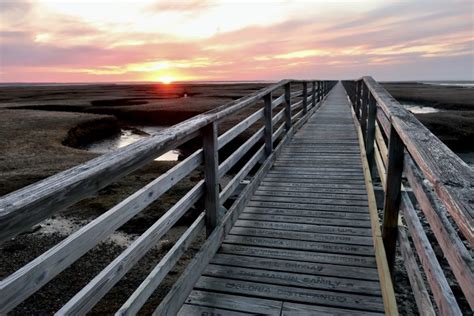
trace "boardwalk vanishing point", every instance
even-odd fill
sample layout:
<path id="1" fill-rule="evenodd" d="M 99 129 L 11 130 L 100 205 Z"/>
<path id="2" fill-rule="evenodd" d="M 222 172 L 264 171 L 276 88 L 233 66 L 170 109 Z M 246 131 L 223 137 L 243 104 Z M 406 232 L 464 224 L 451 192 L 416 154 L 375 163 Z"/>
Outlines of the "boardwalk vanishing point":
<path id="1" fill-rule="evenodd" d="M 118 311 L 116 315 L 134 315 L 140 310 L 199 233 L 205 229 L 207 238 L 186 269 L 156 308 L 154 315 L 333 315 L 398 314 L 393 277 L 397 250 L 406 270 L 420 315 L 461 315 L 464 311 L 458 300 L 464 300 L 472 310 L 474 303 L 472 246 L 473 242 L 473 171 L 397 102 L 370 76 L 358 80 L 341 82 L 318 80 L 284 80 L 231 103 L 178 124 L 154 136 L 61 173 L 0 198 L 0 240 L 7 240 L 146 164 L 163 153 L 197 137 L 202 137 L 202 148 L 52 248 L 0 282 L 0 314 L 9 312 L 198 167 L 203 167 L 204 177 L 167 212 L 62 307 L 57 315 L 81 315 L 89 312 L 192 206 L 203 198 L 205 208 Z M 217 122 L 258 103 L 260 108 L 231 129 L 219 135 Z M 228 157 L 219 157 L 219 150 L 254 124 L 259 124 L 255 132 Z M 449 268 L 442 267 L 435 253 L 433 240 L 427 238 L 427 229 L 435 238 Z M 462 293 L 454 294 L 446 277 L 446 273 L 453 274 Z M 232 180 L 223 187 L 221 179 L 239 162 L 241 166 L 232 176 Z M 377 206 L 373 182 L 379 183 L 382 200 Z"/>

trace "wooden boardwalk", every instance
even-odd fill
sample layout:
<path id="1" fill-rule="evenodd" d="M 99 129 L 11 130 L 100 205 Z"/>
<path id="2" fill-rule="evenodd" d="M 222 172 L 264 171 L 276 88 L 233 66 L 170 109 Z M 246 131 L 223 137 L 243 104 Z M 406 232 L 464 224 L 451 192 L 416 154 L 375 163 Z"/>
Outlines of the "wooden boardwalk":
<path id="1" fill-rule="evenodd" d="M 192 139 L 202 142 L 202 147 L 170 169 L 11 274 L 0 281 L 0 313 L 28 314 L 31 301 L 49 283 L 121 226 L 156 201 L 183 179 L 204 166 L 204 176 L 153 224 L 57 311 L 56 315 L 83 315 L 92 310 L 116 286 L 165 235 L 189 209 L 204 200 L 203 210 L 117 311 L 115 315 L 135 315 L 148 303 L 169 273 L 204 229 L 207 236 L 197 252 L 154 311 L 153 315 L 222 315 L 267 314 L 273 315 L 376 314 L 399 315 L 391 277 L 398 267 L 394 265 L 395 258 L 403 263 L 419 313 L 423 315 L 459 315 L 474 307 L 474 280 L 472 250 L 474 243 L 474 214 L 472 200 L 474 193 L 474 171 L 438 139 L 371 77 L 339 82 L 324 80 L 284 80 L 163 130 L 151 137 L 99 157 L 8 194 L 0 198 L 0 245 L 44 220 L 86 198 Z M 383 221 L 379 222 L 371 179 L 379 179 L 384 192 Z M 220 133 L 219 123 L 246 109 L 252 113 L 229 129 Z M 219 150 L 240 136 L 247 139 L 229 155 L 221 156 Z M 243 133 L 258 122 L 260 128 L 249 137 Z M 228 172 L 238 163 L 245 163 L 235 175 Z M 233 178 L 223 187 L 218 187 L 225 174 Z M 459 287 L 455 289 L 448 280 L 453 274 Z M 250 150 L 259 146 L 249 158 Z M 409 196 L 406 189 L 412 189 L 413 195 Z M 39 300 L 35 305 L 48 305 Z M 435 244 L 442 253 L 433 250 Z"/>
<path id="2" fill-rule="evenodd" d="M 366 185 L 358 138 L 346 93 L 339 83 L 330 93 L 320 108 L 295 135 L 289 145 L 285 147 L 241 214 L 239 218 L 200 278 L 180 311 L 180 315 L 214 315 L 269 314 L 273 315 L 343 313 L 371 314 L 384 313 L 384 306 L 376 261 Z"/>

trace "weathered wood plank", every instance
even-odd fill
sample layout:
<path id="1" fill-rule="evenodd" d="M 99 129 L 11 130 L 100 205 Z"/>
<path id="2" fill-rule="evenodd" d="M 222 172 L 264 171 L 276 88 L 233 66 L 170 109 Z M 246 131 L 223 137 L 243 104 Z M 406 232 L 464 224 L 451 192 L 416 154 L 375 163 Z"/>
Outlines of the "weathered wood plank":
<path id="1" fill-rule="evenodd" d="M 138 312 L 179 259 L 189 247 L 196 237 L 205 227 L 205 213 L 203 212 L 176 242 L 168 252 L 160 261 L 141 284 L 120 308 L 115 315 L 130 315 L 138 313 Z"/>
<path id="2" fill-rule="evenodd" d="M 300 241 L 308 241 L 334 243 L 355 245 L 372 246 L 373 242 L 371 237 L 342 235 L 328 234 L 301 232 L 278 230 L 261 229 L 244 227 L 234 227 L 229 234 L 234 235 L 246 236 L 265 237 L 281 239 L 288 239 Z"/>
<path id="3" fill-rule="evenodd" d="M 280 186 L 275 186 L 264 184 L 258 188 L 263 192 L 265 191 L 270 192 L 280 192 L 285 193 L 283 192 L 305 193 L 309 194 L 314 193 L 315 195 L 322 194 L 330 194 L 335 197 L 339 195 L 348 196 L 353 196 L 353 197 L 357 196 L 361 197 L 366 195 L 366 191 L 363 189 L 353 189 L 335 188 L 313 187 L 302 187 L 304 186 L 296 187 L 282 185 Z"/>
<path id="4" fill-rule="evenodd" d="M 307 224 L 297 223 L 279 222 L 252 220 L 239 219 L 235 224 L 235 226 L 248 227 L 260 228 L 269 229 L 275 229 L 295 231 L 302 231 L 331 234 L 350 235 L 367 236 L 371 236 L 371 233 L 366 228 L 356 227 L 332 226 L 330 221 L 328 224 Z"/>
<path id="5" fill-rule="evenodd" d="M 400 251 L 402 255 L 404 265 L 406 269 L 408 277 L 410 282 L 420 315 L 432 316 L 436 315 L 427 290 L 417 262 L 415 258 L 415 254 L 412 249 L 406 232 L 406 228 L 399 227 L 399 231 L 398 238 L 400 245 Z"/>
<path id="6" fill-rule="evenodd" d="M 2 314 L 10 310 L 32 294 L 83 255 L 98 243 L 158 198 L 202 163 L 202 151 L 200 150 L 189 157 L 112 208 L 38 257 L 0 282 L 0 291 L 5 294 L 0 295 L 0 310 Z"/>
<path id="7" fill-rule="evenodd" d="M 14 192 L 0 198 L 0 241 L 7 239 L 43 220 L 58 211 L 62 210 L 99 190 L 123 176 L 143 166 L 167 151 L 173 149 L 198 135 L 200 129 L 211 122 L 219 120 L 248 107 L 268 93 L 279 89 L 289 81 L 283 80 L 276 84 L 257 91 L 237 100 L 228 103 L 215 109 L 196 116 L 157 133 L 153 136 L 97 158 Z"/>
<path id="8" fill-rule="evenodd" d="M 433 250 L 420 221 L 407 194 L 405 192 L 402 196 L 401 210 L 403 210 L 403 214 L 416 249 L 423 267 L 435 300 L 441 314 L 446 315 L 460 315 L 462 314 L 447 280 Z"/>
<path id="9" fill-rule="evenodd" d="M 206 232 L 208 237 L 212 231 L 216 226 L 219 219 L 220 204 L 219 195 L 219 185 L 221 174 L 219 173 L 219 169 L 218 146 L 217 141 L 218 127 L 216 121 L 206 126 L 202 129 L 204 163 L 205 189 L 206 194 L 205 194 L 204 198 L 206 214 Z"/>
<path id="10" fill-rule="evenodd" d="M 381 296 L 380 287 L 378 282 L 339 278 L 340 277 L 316 276 L 308 274 L 294 273 L 290 271 L 281 272 L 264 269 L 258 269 L 226 266 L 210 264 L 204 272 L 203 275 L 211 277 L 232 279 L 253 282 L 291 286 L 315 289 L 320 289 L 347 292 L 360 294 L 361 293 L 372 295 Z"/>
<path id="11" fill-rule="evenodd" d="M 337 254 L 344 254 L 366 256 L 373 256 L 374 254 L 373 247 L 369 246 L 369 247 L 360 245 L 317 242 L 313 242 L 307 241 L 303 243 L 297 240 L 289 239 L 281 239 L 249 236 L 235 235 L 230 234 L 225 238 L 224 243 L 256 246 L 263 247 L 278 248 L 323 252 Z"/>
<path id="12" fill-rule="evenodd" d="M 264 133 L 264 127 L 262 127 L 252 136 L 225 160 L 219 165 L 219 177 L 221 177 L 227 173 L 249 150 L 263 137 Z"/>
<path id="13" fill-rule="evenodd" d="M 311 196 L 312 199 L 316 199 L 320 201 L 319 199 L 337 200 L 348 201 L 362 201 L 366 203 L 362 205 L 367 205 L 367 196 L 364 194 L 357 194 L 359 195 L 351 194 L 342 194 L 326 193 L 314 192 L 314 191 L 310 193 L 302 191 L 282 191 L 269 187 L 261 187 L 256 191 L 255 196 L 268 196 L 285 197 L 294 198 Z"/>
<path id="14" fill-rule="evenodd" d="M 313 198 L 309 198 L 285 196 L 257 195 L 252 196 L 252 201 L 278 202 L 282 202 L 286 203 L 290 202 L 294 202 L 302 204 L 315 204 L 319 205 L 322 204 L 332 205 L 353 206 L 367 206 L 367 201 L 363 200 L 346 200 L 341 198 L 337 199 Z"/>
<path id="15" fill-rule="evenodd" d="M 374 282 L 378 282 L 378 277 L 377 270 L 373 268 L 359 267 L 353 267 L 313 262 L 308 262 L 299 260 L 299 257 L 295 258 L 279 259 L 271 256 L 271 254 L 267 257 L 259 257 L 240 255 L 221 253 L 219 251 L 210 263 L 221 265 L 239 267 L 261 269 L 267 269 L 275 271 L 292 271 L 293 273 L 297 273 L 321 276 L 333 276 L 343 278 L 359 280 L 364 280 Z"/>
<path id="16" fill-rule="evenodd" d="M 289 130 L 290 129 L 292 125 L 291 114 L 291 85 L 288 81 L 288 83 L 286 83 L 284 87 L 285 91 L 285 125 L 287 130 Z"/>
<path id="17" fill-rule="evenodd" d="M 243 296 L 238 296 L 213 292 L 199 291 L 192 291 L 186 301 L 187 304 L 202 306 L 206 306 L 218 308 L 223 308 L 233 310 L 237 310 L 246 313 L 272 315 L 279 316 L 282 303 L 279 301 Z M 223 315 L 227 315 L 225 312 Z"/>
<path id="18" fill-rule="evenodd" d="M 398 229 L 398 217 L 401 194 L 401 185 L 403 166 L 404 144 L 396 131 L 392 129 L 389 140 L 388 164 L 385 191 L 382 230 L 382 238 L 384 243 L 387 260 L 390 269 L 392 272 L 394 266 L 396 253 L 396 244 Z"/>
<path id="19" fill-rule="evenodd" d="M 205 290 L 222 291 L 235 294 L 243 294 L 266 298 L 271 298 L 289 301 L 296 301 L 305 303 L 309 301 L 315 304 L 327 305 L 331 306 L 342 307 L 364 310 L 383 311 L 383 306 L 382 299 L 378 297 L 335 292 L 300 288 L 266 284 L 265 283 L 249 282 L 209 277 L 202 276 L 196 284 L 196 288 Z"/>
<path id="20" fill-rule="evenodd" d="M 319 306 L 303 304 L 284 302 L 281 314 L 281 316 L 304 315 L 350 315 L 356 312 L 349 309 L 333 308 L 324 306 Z M 384 315 L 383 313 L 379 313 L 363 311 L 357 311 L 357 315 Z"/>
<path id="21" fill-rule="evenodd" d="M 409 157 L 405 157 L 405 168 L 407 177 L 419 204 L 426 217 L 435 236 L 464 294 L 472 309 L 474 309 L 474 274 L 474 262 L 473 257 L 460 238 L 456 230 L 446 216 L 447 212 L 437 197 L 433 194 L 432 189 L 417 169 Z"/>
<path id="22" fill-rule="evenodd" d="M 220 136 L 218 138 L 218 149 L 220 149 L 230 142 L 260 119 L 264 117 L 264 109 L 260 109 L 248 117 L 243 120 Z"/>
<path id="23" fill-rule="evenodd" d="M 389 114 L 393 125 L 402 139 L 408 151 L 425 175 L 433 184 L 433 188 L 445 205 L 470 245 L 474 246 L 474 209 L 471 197 L 474 195 L 474 189 L 471 185 L 474 181 L 474 171 L 436 137 L 411 114 L 407 111 L 382 87 L 370 77 L 364 77 L 364 80 L 384 112 Z"/>
<path id="24" fill-rule="evenodd" d="M 268 157 L 269 156 L 273 150 L 273 134 L 272 111 L 272 94 L 270 93 L 264 97 L 264 107 L 265 127 L 264 131 L 265 149 L 265 153 Z"/>
<path id="25" fill-rule="evenodd" d="M 279 97 L 272 101 L 272 110 L 279 106 L 281 104 L 285 101 L 285 94 L 280 95 Z"/>
<path id="26" fill-rule="evenodd" d="M 232 194 L 240 184 L 240 183 L 249 173 L 252 169 L 259 161 L 265 157 L 265 150 L 263 145 L 254 155 L 241 169 L 233 178 L 222 191 L 220 194 L 220 200 L 223 204 Z"/>
<path id="27" fill-rule="evenodd" d="M 284 202 L 262 201 L 256 201 L 252 200 L 247 204 L 250 206 L 262 207 L 271 208 L 285 208 L 292 209 L 313 210 L 342 212 L 363 213 L 367 213 L 367 207 L 355 206 L 336 205 L 328 204 L 314 204 L 298 203 L 297 201 L 293 202 Z"/>
<path id="28" fill-rule="evenodd" d="M 57 313 L 61 315 L 67 314 L 72 315 L 85 314 L 134 266 L 146 253 L 181 217 L 184 213 L 198 201 L 203 194 L 204 190 L 204 182 L 202 180 L 196 185 L 159 219 L 104 269 L 80 291 L 63 306 Z"/>
<path id="29" fill-rule="evenodd" d="M 366 220 L 370 219 L 369 214 L 359 213 L 338 212 L 322 211 L 307 210 L 295 209 L 275 208 L 271 208 L 255 207 L 249 206 L 244 209 L 245 214 L 246 213 L 264 214 L 271 215 L 281 215 L 301 217 L 321 217 L 334 218 L 340 219 L 342 218 L 347 219 Z"/>
<path id="30" fill-rule="evenodd" d="M 233 226 L 243 208 L 251 195 L 257 187 L 265 174 L 269 169 L 283 147 L 290 140 L 294 133 L 294 129 L 290 129 L 284 137 L 282 141 L 278 144 L 274 151 L 265 161 L 260 169 L 255 175 L 252 182 L 246 186 L 240 196 L 224 216 L 221 222 L 216 228 L 203 245 L 200 250 L 191 261 L 176 283 L 173 286 L 166 296 L 155 310 L 153 315 L 173 315 L 177 313 L 180 307 L 184 302 L 189 294 L 192 290 L 195 283 L 206 266 L 219 247 L 221 242 Z"/>
<path id="31" fill-rule="evenodd" d="M 371 232 L 373 237 L 377 267 L 384 304 L 385 313 L 388 315 L 398 316 L 397 300 L 396 300 L 392 281 L 383 243 L 378 214 L 377 206 L 372 181 L 371 171 L 367 159 L 367 154 L 363 142 L 363 138 L 362 131 L 359 125 L 354 111 L 352 111 L 352 116 L 354 124 L 356 128 L 359 141 L 361 160 L 363 164 L 364 175 L 367 192 L 369 207 L 368 206 L 372 228 Z M 382 172 L 380 175 L 383 186 L 385 183 Z"/>
<path id="32" fill-rule="evenodd" d="M 200 306 L 188 304 L 183 304 L 177 315 L 180 316 L 197 315 L 206 316 L 210 315 L 215 316 L 222 316 L 226 315 L 233 316 L 247 316 L 250 314 L 243 312 L 241 312 L 225 309 L 210 307 Z"/>

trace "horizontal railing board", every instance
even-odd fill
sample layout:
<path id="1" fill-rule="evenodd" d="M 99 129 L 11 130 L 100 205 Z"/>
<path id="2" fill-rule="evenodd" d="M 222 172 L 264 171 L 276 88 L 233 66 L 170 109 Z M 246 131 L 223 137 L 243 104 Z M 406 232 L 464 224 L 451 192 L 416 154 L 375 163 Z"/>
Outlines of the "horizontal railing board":
<path id="1" fill-rule="evenodd" d="M 410 158 L 405 157 L 405 174 L 416 197 L 419 205 L 430 225 L 431 229 L 435 236 L 464 294 L 472 309 L 474 309 L 474 271 L 474 261 L 469 251 L 460 238 L 456 230 L 447 217 L 445 209 L 435 195 L 430 194 L 430 189 Z"/>
<path id="2" fill-rule="evenodd" d="M 88 251 L 99 242 L 118 228 L 159 197 L 195 169 L 202 161 L 202 152 L 198 151 L 156 179 L 77 231 L 35 259 L 0 282 L 0 312 L 3 313 L 8 311 L 35 292 Z"/>
<path id="3" fill-rule="evenodd" d="M 16 191 L 0 198 L 0 241 L 7 239 L 36 224 L 58 211 L 67 207 L 96 192 L 107 185 L 141 167 L 167 151 L 175 148 L 189 140 L 199 135 L 199 130 L 210 123 L 228 117 L 254 103 L 267 94 L 279 89 L 291 80 L 283 80 L 278 83 L 262 89 L 202 114 L 198 115 L 159 132 L 153 136 L 99 157 Z"/>
<path id="4" fill-rule="evenodd" d="M 179 259 L 194 241 L 199 233 L 204 229 L 205 219 L 205 214 L 203 211 L 194 222 L 176 242 L 168 252 L 160 261 L 135 291 L 120 308 L 115 315 L 129 315 L 136 314 L 144 304 Z"/>
<path id="5" fill-rule="evenodd" d="M 219 176 L 221 177 L 227 173 L 249 150 L 263 137 L 264 133 L 264 127 L 262 127 L 243 144 L 235 151 L 223 162 L 219 166 Z"/>
<path id="6" fill-rule="evenodd" d="M 221 149 L 223 147 L 248 128 L 264 116 L 263 109 L 260 109 L 251 115 L 223 134 L 218 138 L 218 149 Z"/>
<path id="7" fill-rule="evenodd" d="M 248 174 L 252 169 L 260 160 L 264 158 L 265 151 L 264 150 L 264 146 L 261 146 L 260 148 L 253 156 L 241 169 L 233 178 L 223 190 L 220 194 L 221 204 L 227 200 L 240 184 L 240 183 Z"/>
<path id="8" fill-rule="evenodd" d="M 172 207 L 126 249 L 105 268 L 79 292 L 64 305 L 57 313 L 59 315 L 67 314 L 72 315 L 86 314 L 133 266 L 136 263 L 152 248 L 157 242 L 182 216 L 191 207 L 201 198 L 204 192 L 204 181 L 202 180 L 197 184 Z"/>
<path id="9" fill-rule="evenodd" d="M 388 92 L 370 77 L 363 77 L 364 81 L 377 102 L 389 119 L 402 140 L 408 151 L 428 179 L 433 183 L 433 187 L 464 235 L 472 247 L 474 243 L 474 202 L 472 198 L 474 194 L 474 171 L 433 134 L 408 111 L 401 106 Z"/>

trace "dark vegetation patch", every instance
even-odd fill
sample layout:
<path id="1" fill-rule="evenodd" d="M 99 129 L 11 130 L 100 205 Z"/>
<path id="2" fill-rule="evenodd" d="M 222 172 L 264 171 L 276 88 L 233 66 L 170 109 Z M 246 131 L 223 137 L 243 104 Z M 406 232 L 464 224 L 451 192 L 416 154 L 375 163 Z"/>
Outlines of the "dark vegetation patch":
<path id="1" fill-rule="evenodd" d="M 66 137 L 63 142 L 63 146 L 64 145 L 72 147 L 77 148 L 83 147 L 93 142 L 101 140 L 109 137 L 114 136 L 120 133 L 120 128 L 117 120 L 111 117 L 106 117 L 81 123 L 75 127 L 69 130 Z"/>
<path id="2" fill-rule="evenodd" d="M 434 134 L 449 147 L 454 151 L 466 152 L 469 151 L 474 151 L 474 111 L 442 111 L 444 112 L 421 114 L 417 114 L 416 117 Z"/>

